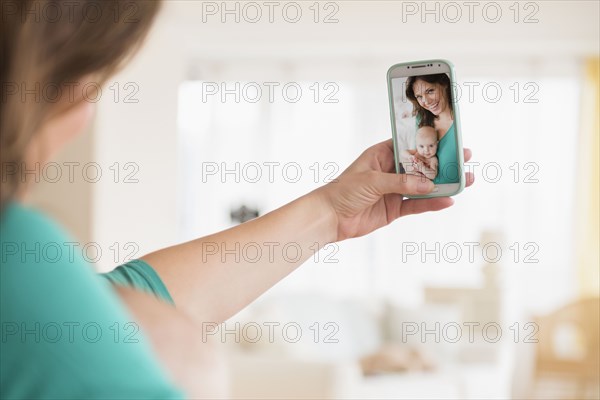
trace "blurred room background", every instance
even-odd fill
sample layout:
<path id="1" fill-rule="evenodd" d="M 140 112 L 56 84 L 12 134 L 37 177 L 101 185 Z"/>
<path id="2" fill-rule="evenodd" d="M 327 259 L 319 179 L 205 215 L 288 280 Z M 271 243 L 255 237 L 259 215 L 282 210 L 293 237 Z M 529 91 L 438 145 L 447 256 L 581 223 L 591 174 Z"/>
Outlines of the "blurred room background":
<path id="1" fill-rule="evenodd" d="M 230 396 L 245 398 L 599 398 L 598 374 L 599 208 L 599 3 L 595 1 L 487 2 L 413 2 L 389 1 L 277 2 L 270 15 L 264 2 L 167 1 L 148 41 L 130 65 L 111 80 L 103 91 L 93 126 L 61 155 L 59 162 L 97 163 L 103 177 L 85 180 L 77 168 L 74 181 L 46 182 L 36 188 L 34 202 L 67 226 L 83 246 L 94 242 L 92 259 L 100 272 L 165 246 L 227 228 L 256 213 L 263 214 L 329 181 L 369 146 L 392 136 L 385 73 L 392 64 L 421 59 L 445 58 L 455 65 L 460 91 L 463 143 L 474 151 L 475 186 L 459 195 L 453 208 L 438 213 L 406 218 L 369 236 L 329 246 L 221 328 L 243 333 L 224 335 L 222 351 Z M 262 338 L 254 339 L 257 326 L 262 328 Z M 269 324 L 274 327 L 273 341 L 268 336 Z"/>

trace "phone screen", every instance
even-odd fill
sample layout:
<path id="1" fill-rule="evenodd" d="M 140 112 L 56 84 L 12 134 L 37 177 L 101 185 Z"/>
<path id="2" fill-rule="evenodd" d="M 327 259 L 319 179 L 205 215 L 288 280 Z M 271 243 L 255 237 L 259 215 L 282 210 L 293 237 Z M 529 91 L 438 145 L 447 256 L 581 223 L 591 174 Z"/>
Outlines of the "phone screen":
<path id="1" fill-rule="evenodd" d="M 458 113 L 458 105 L 455 100 L 453 76 L 450 65 L 441 61 L 426 61 L 414 63 L 400 64 L 389 69 L 388 76 L 388 83 L 390 91 L 391 115 L 394 134 L 394 147 L 398 173 L 414 175 L 433 181 L 435 185 L 433 196 L 443 196 L 457 194 L 464 186 L 464 180 L 462 176 L 462 151 Z"/>

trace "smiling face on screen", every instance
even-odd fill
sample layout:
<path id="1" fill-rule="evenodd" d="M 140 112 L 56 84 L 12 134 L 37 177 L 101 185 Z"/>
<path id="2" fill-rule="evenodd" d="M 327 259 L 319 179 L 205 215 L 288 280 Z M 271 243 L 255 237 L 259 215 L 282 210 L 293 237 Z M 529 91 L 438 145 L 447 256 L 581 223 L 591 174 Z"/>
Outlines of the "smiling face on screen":
<path id="1" fill-rule="evenodd" d="M 445 94 L 445 89 L 440 83 L 430 83 L 420 79 L 417 79 L 413 87 L 415 97 L 421 107 L 431 112 L 433 115 L 438 116 L 446 110 L 448 104 Z"/>

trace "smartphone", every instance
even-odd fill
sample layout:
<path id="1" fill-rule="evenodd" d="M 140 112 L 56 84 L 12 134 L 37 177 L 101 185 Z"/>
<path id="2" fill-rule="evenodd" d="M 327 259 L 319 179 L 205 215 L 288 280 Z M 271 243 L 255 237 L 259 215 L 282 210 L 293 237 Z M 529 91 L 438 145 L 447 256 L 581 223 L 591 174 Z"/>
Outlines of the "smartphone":
<path id="1" fill-rule="evenodd" d="M 434 191 L 426 196 L 409 196 L 421 198 L 451 196 L 458 194 L 464 189 L 465 183 L 459 110 L 456 93 L 456 84 L 453 65 L 447 60 L 428 60 L 396 64 L 389 68 L 387 77 L 395 161 L 397 173 L 414 175 L 434 182 Z"/>

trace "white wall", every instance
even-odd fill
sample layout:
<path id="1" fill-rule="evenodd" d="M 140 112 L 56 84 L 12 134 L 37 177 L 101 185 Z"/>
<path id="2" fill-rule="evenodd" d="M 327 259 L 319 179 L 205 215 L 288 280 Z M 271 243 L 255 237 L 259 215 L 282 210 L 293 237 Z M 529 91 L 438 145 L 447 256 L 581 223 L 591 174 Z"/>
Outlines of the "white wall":
<path id="1" fill-rule="evenodd" d="M 456 24 L 446 22 L 421 24 L 419 16 L 409 16 L 406 23 L 402 22 L 402 2 L 339 1 L 338 24 L 314 24 L 309 15 L 296 24 L 287 23 L 275 13 L 277 22 L 241 23 L 221 23 L 217 15 L 202 23 L 202 2 L 172 1 L 167 3 L 146 45 L 132 64 L 113 79 L 122 86 L 128 81 L 139 85 L 138 104 L 115 103 L 111 96 L 103 96 L 99 106 L 94 135 L 94 154 L 96 161 L 106 168 L 116 162 L 135 162 L 139 167 L 139 183 L 127 184 L 103 180 L 94 186 L 93 219 L 93 238 L 107 247 L 116 242 L 121 246 L 133 240 L 140 246 L 137 255 L 177 241 L 179 228 L 178 214 L 177 99 L 178 83 L 190 77 L 211 77 L 211 70 L 193 68 L 195 64 L 205 65 L 208 61 L 219 67 L 268 59 L 276 63 L 313 63 L 344 58 L 351 64 L 363 63 L 380 68 L 380 75 L 373 80 L 382 80 L 388 66 L 395 62 L 430 57 L 448 58 L 461 65 L 460 73 L 506 76 L 510 73 L 524 73 L 541 68 L 548 73 L 564 73 L 588 55 L 598 54 L 598 2 L 539 2 L 538 24 L 513 23 L 508 3 L 501 3 L 505 17 L 497 24 L 486 23 L 481 14 L 475 14 L 475 23 L 469 23 L 466 15 Z M 497 66 L 500 62 L 504 65 L 511 60 L 511 72 Z M 105 268 L 115 264 L 109 259 L 100 266 Z M 303 10 L 308 13 L 309 3 L 301 2 Z"/>
<path id="2" fill-rule="evenodd" d="M 135 176 L 139 183 L 115 183 L 112 179 L 103 180 L 95 186 L 93 238 L 105 248 L 117 242 L 121 248 L 133 240 L 139 248 L 133 256 L 139 256 L 153 249 L 172 244 L 177 236 L 177 138 L 176 124 L 178 83 L 185 78 L 185 58 L 176 44 L 179 40 L 163 22 L 156 25 L 144 49 L 128 67 L 113 79 L 122 89 L 127 82 L 135 83 L 140 89 L 134 97 L 139 103 L 115 102 L 112 96 L 104 96 L 99 104 L 95 127 L 95 160 L 106 167 L 118 162 L 122 165 L 130 161 L 140 167 Z M 103 269 L 114 266 L 114 261 L 98 266 Z"/>

